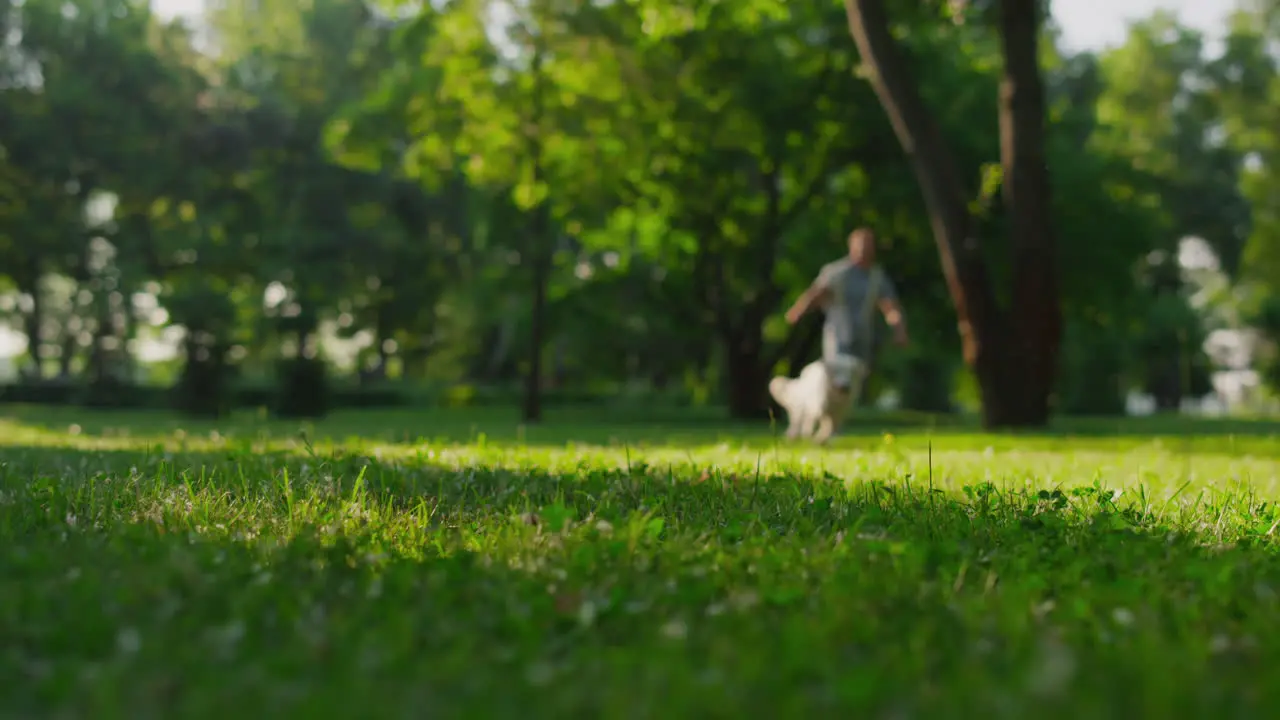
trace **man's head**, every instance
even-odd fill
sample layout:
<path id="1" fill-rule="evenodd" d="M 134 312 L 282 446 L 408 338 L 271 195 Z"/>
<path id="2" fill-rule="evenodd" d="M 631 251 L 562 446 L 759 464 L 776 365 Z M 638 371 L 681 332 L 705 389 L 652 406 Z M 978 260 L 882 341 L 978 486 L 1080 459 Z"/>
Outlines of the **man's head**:
<path id="1" fill-rule="evenodd" d="M 876 252 L 876 240 L 874 232 L 868 228 L 858 228 L 851 233 L 848 238 L 848 244 L 849 256 L 853 263 L 861 267 L 869 267 L 874 264 Z"/>

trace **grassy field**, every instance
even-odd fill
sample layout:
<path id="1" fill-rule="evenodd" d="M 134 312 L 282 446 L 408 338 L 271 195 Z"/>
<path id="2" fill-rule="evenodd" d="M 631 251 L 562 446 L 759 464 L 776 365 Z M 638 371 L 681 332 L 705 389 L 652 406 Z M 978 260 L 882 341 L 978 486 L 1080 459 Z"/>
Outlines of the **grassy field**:
<path id="1" fill-rule="evenodd" d="M 866 415 L 829 449 L 787 445 L 766 425 L 729 425 L 692 412 L 645 419 L 600 411 L 558 411 L 542 427 L 520 428 L 509 411 L 348 413 L 311 426 L 245 418 L 199 424 L 167 416 L 5 407 L 0 419 L 0 718 L 296 718 L 613 717 L 1030 717 L 1267 717 L 1280 699 L 1280 424 L 1155 421 L 1068 422 L 1047 433 L 987 437 L 964 421 Z"/>

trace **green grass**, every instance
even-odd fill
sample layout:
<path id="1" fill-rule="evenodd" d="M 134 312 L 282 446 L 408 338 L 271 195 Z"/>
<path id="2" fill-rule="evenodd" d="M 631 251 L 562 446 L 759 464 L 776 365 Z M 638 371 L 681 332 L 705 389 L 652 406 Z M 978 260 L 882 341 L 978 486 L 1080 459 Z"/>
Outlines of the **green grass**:
<path id="1" fill-rule="evenodd" d="M 764 425 L 729 425 L 674 413 L 657 421 L 564 409 L 539 427 L 520 429 L 508 411 L 349 413 L 312 426 L 239 418 L 227 423 L 190 423 L 166 416 L 4 408 L 0 423 L 0 717 L 186 718 L 255 717 L 978 717 L 1265 717 L 1280 697 L 1280 427 L 1260 422 L 1078 421 L 1023 436 L 982 436 L 966 421 L 865 415 L 830 449 L 785 445 Z"/>

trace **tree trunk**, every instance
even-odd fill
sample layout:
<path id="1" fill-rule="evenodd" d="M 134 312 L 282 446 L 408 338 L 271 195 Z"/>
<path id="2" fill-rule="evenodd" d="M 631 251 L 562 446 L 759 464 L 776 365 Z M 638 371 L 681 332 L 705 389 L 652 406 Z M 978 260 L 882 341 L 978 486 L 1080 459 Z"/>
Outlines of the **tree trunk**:
<path id="1" fill-rule="evenodd" d="M 512 296 L 504 299 L 500 312 L 501 316 L 499 321 L 487 334 L 488 339 L 483 345 L 490 349 L 479 374 L 482 379 L 489 381 L 496 381 L 506 377 L 504 370 L 508 367 L 518 325 L 518 315 L 520 298 Z"/>
<path id="2" fill-rule="evenodd" d="M 724 349 L 725 377 L 728 406 L 731 417 L 738 419 L 764 419 L 769 417 L 770 403 L 767 389 L 768 377 L 771 367 L 766 366 L 761 322 L 748 318 L 736 328 L 728 330 L 724 336 Z"/>
<path id="3" fill-rule="evenodd" d="M 1050 206 L 1051 192 L 1045 147 L 1045 100 L 1039 65 L 1038 42 L 1041 25 L 1040 3 L 1036 0 L 1002 0 L 999 7 L 1004 68 L 1000 89 L 1000 125 L 1003 192 L 1010 223 L 1014 285 L 1006 372 L 1023 379 L 1021 392 L 1000 394 L 1002 424 L 1031 426 L 1047 424 L 1051 411 L 1050 400 L 1056 383 L 1062 326 L 1055 238 Z"/>
<path id="4" fill-rule="evenodd" d="M 797 376 L 804 367 L 820 355 L 823 323 L 816 314 L 809 314 L 798 322 L 795 331 L 794 340 L 790 346 L 785 346 L 785 358 L 789 368 L 788 372 L 791 377 Z"/>
<path id="5" fill-rule="evenodd" d="M 44 378 L 44 342 L 42 336 L 42 330 L 45 317 L 45 308 L 40 287 L 40 275 L 37 267 L 34 272 L 29 275 L 31 279 L 30 283 L 20 289 L 31 297 L 32 301 L 31 310 L 25 320 L 25 330 L 27 337 L 30 360 L 32 370 L 30 379 L 38 382 Z"/>
<path id="6" fill-rule="evenodd" d="M 72 367 L 78 345 L 76 335 L 72 333 L 64 331 L 64 336 L 61 343 L 61 354 L 59 358 L 59 363 L 58 378 L 63 381 L 68 380 L 72 377 L 73 369 Z"/>
<path id="7" fill-rule="evenodd" d="M 1152 398 L 1158 412 L 1175 412 L 1181 408 L 1183 397 L 1183 385 L 1180 370 L 1182 364 L 1178 355 L 1161 357 L 1147 363 L 1145 390 Z"/>
<path id="8" fill-rule="evenodd" d="M 133 294 L 132 290 L 125 290 L 123 294 L 123 304 L 121 320 L 122 324 L 121 343 L 119 350 L 121 375 L 126 383 L 133 384 L 139 383 L 137 359 L 134 352 L 139 322 L 132 298 Z"/>
<path id="9" fill-rule="evenodd" d="M 86 369 L 86 375 L 90 383 L 100 383 L 105 381 L 109 375 L 109 367 L 108 353 L 105 346 L 106 340 L 111 334 L 108 322 L 100 311 L 91 335 L 91 340 Z"/>
<path id="10" fill-rule="evenodd" d="M 87 263 L 88 246 L 87 242 L 80 250 L 66 269 L 69 277 L 73 282 L 73 289 L 67 321 L 74 317 L 81 317 L 83 309 L 77 298 L 80 290 L 84 289 L 89 279 Z M 61 347 L 58 376 L 60 380 L 68 380 L 72 377 L 74 360 L 79 348 L 78 333 L 69 331 L 64 325 L 62 332 Z"/>
<path id="11" fill-rule="evenodd" d="M 1013 204 L 1015 298 L 1019 305 L 1011 319 L 999 308 L 968 206 L 969 197 L 940 127 L 925 105 L 890 32 L 883 0 L 844 0 L 851 33 L 871 82 L 915 173 L 928 211 L 945 279 L 955 308 L 965 359 L 975 373 L 981 394 L 983 423 L 988 428 L 1044 425 L 1047 421 L 1059 332 L 1052 238 L 1048 225 L 1048 180 L 1043 165 L 1043 100 L 1036 54 L 1038 10 L 1030 0 L 1004 0 L 1000 9 L 1006 68 L 1001 93 L 1001 120 L 1006 200 Z"/>
<path id="12" fill-rule="evenodd" d="M 727 366 L 728 400 L 728 409 L 732 418 L 755 420 L 768 418 L 770 409 L 766 389 L 768 380 L 763 373 L 759 371 L 758 365 L 743 364 L 739 365 L 731 364 Z"/>
<path id="13" fill-rule="evenodd" d="M 533 209 L 533 221 L 529 236 L 529 256 L 532 260 L 533 296 L 531 306 L 529 365 L 526 378 L 522 416 L 525 423 L 539 423 L 542 418 L 542 356 L 545 332 L 546 298 L 555 249 L 550 238 L 550 209 L 549 198 L 543 197 Z M 529 145 L 529 160 L 532 164 L 532 179 L 535 189 L 544 183 L 543 142 L 541 135 L 544 117 L 544 82 L 543 71 L 544 51 L 539 34 L 531 68 L 535 83 L 531 114 Z"/>
<path id="14" fill-rule="evenodd" d="M 552 389 L 564 388 L 568 381 L 570 371 L 568 361 L 568 343 L 564 337 L 560 335 L 553 344 L 553 366 L 551 371 Z"/>
<path id="15" fill-rule="evenodd" d="M 376 365 L 372 368 L 361 370 L 361 383 L 386 381 L 389 366 L 390 354 L 387 349 L 387 343 L 393 333 L 392 322 L 392 311 L 390 302 L 382 302 L 375 311 L 374 341 L 375 345 Z"/>
<path id="16" fill-rule="evenodd" d="M 767 373 L 761 369 L 759 358 L 742 355 L 735 357 L 733 353 L 726 353 L 726 379 L 727 403 L 730 416 L 735 419 L 765 419 L 769 417 L 769 398 L 767 392 Z"/>
<path id="17" fill-rule="evenodd" d="M 536 208 L 530 240 L 534 247 L 533 278 L 533 295 L 531 304 L 529 357 L 528 370 L 525 380 L 525 390 L 522 416 L 525 423 L 536 423 L 542 420 L 542 358 L 545 339 L 546 300 L 551 268 L 552 255 L 547 236 L 549 231 L 549 207 L 545 201 Z"/>

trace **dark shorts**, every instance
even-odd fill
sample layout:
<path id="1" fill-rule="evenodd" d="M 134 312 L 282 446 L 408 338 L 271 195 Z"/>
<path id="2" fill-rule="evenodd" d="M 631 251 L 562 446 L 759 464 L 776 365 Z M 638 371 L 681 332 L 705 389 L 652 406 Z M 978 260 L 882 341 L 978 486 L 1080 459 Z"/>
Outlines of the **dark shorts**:
<path id="1" fill-rule="evenodd" d="M 866 349 L 859 347 L 859 343 L 849 344 L 838 343 L 831 333 L 823 333 L 822 359 L 835 386 L 842 389 L 850 387 L 853 379 L 849 376 L 848 370 L 850 357 L 863 364 L 867 362 L 868 354 Z"/>

